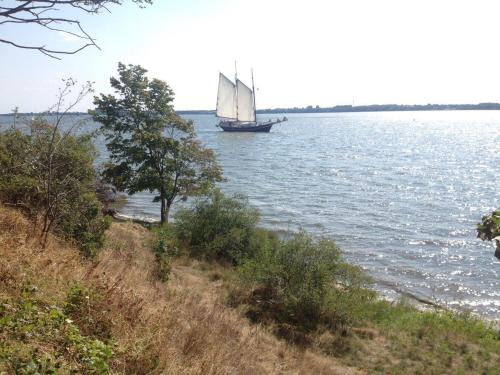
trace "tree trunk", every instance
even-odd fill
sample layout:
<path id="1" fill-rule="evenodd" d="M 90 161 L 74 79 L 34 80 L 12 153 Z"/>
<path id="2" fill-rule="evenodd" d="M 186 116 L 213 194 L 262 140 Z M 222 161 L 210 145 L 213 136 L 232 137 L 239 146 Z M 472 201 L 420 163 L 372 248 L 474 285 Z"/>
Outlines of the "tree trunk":
<path id="1" fill-rule="evenodd" d="M 162 187 L 160 190 L 161 211 L 161 215 L 160 220 L 161 218 L 161 224 L 168 222 L 168 216 L 171 203 L 165 196 L 166 196 L 165 189 Z"/>
<path id="2" fill-rule="evenodd" d="M 166 218 L 166 222 L 168 222 L 169 218 L 169 214 L 172 202 L 173 201 L 171 201 L 167 199 L 166 204 L 165 214 Z"/>
<path id="3" fill-rule="evenodd" d="M 168 223 L 170 207 L 171 207 L 171 203 L 169 200 L 165 199 L 161 199 L 161 224 L 166 223 Z"/>
<path id="4" fill-rule="evenodd" d="M 168 215 L 165 215 L 166 207 L 166 201 L 164 197 L 162 196 L 160 196 L 161 204 L 161 214 L 160 218 L 161 220 L 161 224 L 168 222 Z"/>

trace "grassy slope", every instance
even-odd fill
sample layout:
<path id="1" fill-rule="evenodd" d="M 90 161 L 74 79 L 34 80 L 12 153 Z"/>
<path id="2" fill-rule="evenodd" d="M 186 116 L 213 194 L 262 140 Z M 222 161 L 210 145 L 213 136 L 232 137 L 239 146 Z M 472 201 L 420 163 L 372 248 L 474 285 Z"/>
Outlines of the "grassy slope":
<path id="1" fill-rule="evenodd" d="M 0 373 L 13 373 L 16 365 L 45 367 L 59 367 L 58 373 L 68 373 L 70 369 L 90 373 L 105 372 L 105 367 L 98 367 L 99 352 L 95 348 L 101 341 L 114 349 L 109 364 L 111 373 L 134 374 L 348 374 L 365 373 L 340 363 L 338 359 L 315 350 L 301 350 L 288 345 L 275 337 L 265 328 L 251 324 L 236 310 L 227 307 L 223 301 L 225 292 L 221 281 L 213 277 L 213 271 L 202 270 L 208 267 L 193 261 L 178 261 L 173 263 L 172 276 L 167 287 L 155 278 L 155 265 L 149 242 L 150 233 L 138 225 L 127 223 L 114 223 L 109 231 L 106 246 L 95 262 L 82 260 L 74 246 L 51 238 L 46 249 L 40 249 L 30 225 L 18 212 L 0 206 L 0 367 Z M 83 290 L 81 300 L 75 292 L 69 299 L 68 294 L 72 286 L 75 291 Z M 71 335 L 76 329 L 80 336 Z"/>
<path id="2" fill-rule="evenodd" d="M 490 324 L 470 315 L 438 310 L 422 311 L 403 301 L 399 303 L 392 303 L 382 300 L 377 300 L 363 305 L 364 315 L 363 321 L 355 323 L 346 333 L 333 332 L 324 326 L 307 334 L 307 348 L 312 351 L 335 357 L 344 365 L 354 367 L 363 373 L 370 374 L 471 374 L 500 375 L 500 332 L 498 324 Z M 200 263 L 201 269 L 209 273 L 211 280 L 218 280 L 228 291 L 231 300 L 236 292 L 237 298 L 241 295 L 236 276 L 234 270 L 215 265 Z M 266 320 L 267 328 L 279 335 L 281 325 Z M 243 304 L 238 307 L 242 314 L 252 311 L 253 306 Z M 251 292 L 247 290 L 242 291 L 246 294 Z"/>

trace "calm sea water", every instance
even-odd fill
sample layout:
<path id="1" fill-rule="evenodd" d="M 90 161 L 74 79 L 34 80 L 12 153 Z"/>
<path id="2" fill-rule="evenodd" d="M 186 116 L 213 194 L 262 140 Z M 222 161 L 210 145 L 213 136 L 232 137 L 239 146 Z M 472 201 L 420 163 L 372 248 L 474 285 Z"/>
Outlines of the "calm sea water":
<path id="1" fill-rule="evenodd" d="M 315 235 L 333 237 L 343 250 L 348 259 L 366 269 L 375 279 L 377 288 L 391 298 L 404 291 L 453 307 L 469 310 L 494 319 L 500 319 L 500 262 L 495 257 L 493 244 L 476 239 L 475 226 L 482 215 L 500 207 L 500 111 L 440 111 L 436 112 L 408 112 L 287 115 L 290 121 L 275 126 L 269 134 L 243 134 L 224 133 L 215 127 L 216 119 L 210 115 L 185 116 L 194 120 L 200 139 L 217 153 L 227 179 L 221 186 L 225 192 L 245 192 L 252 204 L 261 210 L 263 226 L 280 231 L 303 229 Z M 159 209 L 148 194 L 138 194 L 129 198 L 123 209 L 125 214 L 157 218 Z"/>

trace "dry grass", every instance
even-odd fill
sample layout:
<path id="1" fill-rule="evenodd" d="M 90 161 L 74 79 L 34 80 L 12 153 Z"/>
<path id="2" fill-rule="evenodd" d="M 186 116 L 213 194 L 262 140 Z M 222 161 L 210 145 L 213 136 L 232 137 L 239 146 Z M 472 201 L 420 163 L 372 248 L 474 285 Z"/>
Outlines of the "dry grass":
<path id="1" fill-rule="evenodd" d="M 72 284 L 79 283 L 93 290 L 101 298 L 93 308 L 100 310 L 95 313 L 111 327 L 111 335 L 116 345 L 111 367 L 113 373 L 136 374 L 359 374 L 357 370 L 343 366 L 332 357 L 291 347 L 276 338 L 264 328 L 252 325 L 235 310 L 229 308 L 220 301 L 223 292 L 217 277 L 183 261 L 173 263 L 172 278 L 167 287 L 156 279 L 154 257 L 149 248 L 149 232 L 138 225 L 129 223 L 114 223 L 108 233 L 106 246 L 95 262 L 83 260 L 76 249 L 69 244 L 50 238 L 48 246 L 42 251 L 30 224 L 16 211 L 0 206 L 0 296 L 14 298 L 21 293 L 20 286 L 29 283 L 38 287 L 38 297 L 50 303 L 63 303 Z"/>

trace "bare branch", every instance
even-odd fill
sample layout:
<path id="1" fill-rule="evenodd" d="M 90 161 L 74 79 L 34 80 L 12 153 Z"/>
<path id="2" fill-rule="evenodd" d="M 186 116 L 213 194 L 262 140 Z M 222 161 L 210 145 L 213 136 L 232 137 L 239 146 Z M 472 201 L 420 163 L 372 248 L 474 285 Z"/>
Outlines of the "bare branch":
<path id="1" fill-rule="evenodd" d="M 68 55 L 75 54 L 86 48 L 95 45 L 91 43 L 88 43 L 82 46 L 77 49 L 71 51 L 53 50 L 45 48 L 45 46 L 29 46 L 17 44 L 13 42 L 2 39 L 0 39 L 0 42 L 12 45 L 19 48 L 24 49 L 38 50 L 40 52 L 54 59 L 61 60 L 61 58 L 55 55 L 64 54 Z"/>
<path id="2" fill-rule="evenodd" d="M 83 14 L 98 14 L 102 11 L 110 12 L 109 5 L 122 5 L 124 0 L 17 0 L 18 5 L 14 6 L 0 6 L 0 26 L 9 24 L 14 25 L 29 24 L 41 27 L 50 31 L 60 32 L 65 34 L 70 35 L 82 40 L 83 44 L 77 48 L 70 50 L 63 50 L 46 47 L 45 45 L 31 45 L 12 40 L 4 39 L 0 39 L 0 43 L 7 44 L 18 48 L 25 49 L 36 50 L 52 58 L 61 59 L 58 55 L 70 55 L 75 54 L 90 46 L 100 49 L 95 40 L 84 28 L 78 20 L 58 16 L 54 13 L 75 8 Z M 141 8 L 146 6 L 152 4 L 152 0 L 130 0 Z M 56 23 L 59 26 L 51 26 Z"/>

